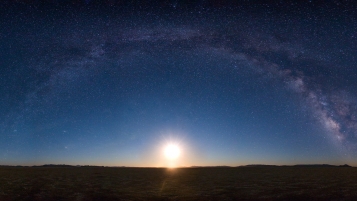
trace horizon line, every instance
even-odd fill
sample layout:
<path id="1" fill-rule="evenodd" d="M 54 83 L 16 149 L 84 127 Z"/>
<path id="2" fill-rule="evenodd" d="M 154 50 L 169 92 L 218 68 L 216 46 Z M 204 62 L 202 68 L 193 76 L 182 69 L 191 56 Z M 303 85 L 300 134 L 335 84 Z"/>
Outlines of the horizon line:
<path id="1" fill-rule="evenodd" d="M 0 167 L 47 167 L 52 166 L 54 167 L 59 166 L 80 167 L 104 167 L 125 168 L 201 168 L 218 167 L 216 168 L 223 167 L 229 168 L 242 167 L 259 167 L 263 166 L 268 167 L 286 167 L 317 166 L 338 167 L 357 167 L 346 164 L 341 165 L 321 164 L 302 164 L 286 165 L 282 165 L 262 164 L 251 164 L 234 166 L 224 165 L 214 165 L 202 166 L 198 165 L 186 166 L 178 166 L 174 167 L 166 166 L 124 166 L 126 165 L 118 166 L 98 165 L 80 165 L 60 164 L 52 164 L 32 165 L 6 165 L 0 164 Z"/>

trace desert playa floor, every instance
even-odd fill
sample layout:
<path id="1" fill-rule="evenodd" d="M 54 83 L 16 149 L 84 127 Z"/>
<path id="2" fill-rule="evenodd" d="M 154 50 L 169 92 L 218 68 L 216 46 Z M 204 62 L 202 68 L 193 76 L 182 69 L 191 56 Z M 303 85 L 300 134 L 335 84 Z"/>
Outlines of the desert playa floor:
<path id="1" fill-rule="evenodd" d="M 357 168 L 329 167 L 256 167 L 216 168 L 178 168 L 174 169 L 156 168 L 121 168 L 99 167 L 0 167 L 0 200 L 85 200 L 217 200 L 325 200 L 357 200 Z"/>

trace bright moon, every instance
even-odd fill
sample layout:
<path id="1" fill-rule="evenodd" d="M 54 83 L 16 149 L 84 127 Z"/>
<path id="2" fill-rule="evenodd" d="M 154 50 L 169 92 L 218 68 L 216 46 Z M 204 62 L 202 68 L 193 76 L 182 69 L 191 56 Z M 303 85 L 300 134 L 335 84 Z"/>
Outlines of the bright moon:
<path id="1" fill-rule="evenodd" d="M 171 144 L 169 146 L 168 144 L 165 148 L 164 153 L 167 158 L 173 160 L 173 159 L 177 159 L 178 158 L 180 154 L 180 150 L 178 146 Z"/>

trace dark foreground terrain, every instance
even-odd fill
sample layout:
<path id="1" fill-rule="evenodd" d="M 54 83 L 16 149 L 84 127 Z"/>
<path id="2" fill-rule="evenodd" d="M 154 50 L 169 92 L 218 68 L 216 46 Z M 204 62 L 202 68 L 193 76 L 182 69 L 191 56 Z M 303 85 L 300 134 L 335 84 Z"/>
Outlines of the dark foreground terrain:
<path id="1" fill-rule="evenodd" d="M 176 169 L 142 168 L 69 167 L 68 167 L 0 167 L 0 200 L 132 200 L 337 200 L 357 200 L 357 168 L 329 167 L 250 167 L 228 168 L 188 168 Z"/>

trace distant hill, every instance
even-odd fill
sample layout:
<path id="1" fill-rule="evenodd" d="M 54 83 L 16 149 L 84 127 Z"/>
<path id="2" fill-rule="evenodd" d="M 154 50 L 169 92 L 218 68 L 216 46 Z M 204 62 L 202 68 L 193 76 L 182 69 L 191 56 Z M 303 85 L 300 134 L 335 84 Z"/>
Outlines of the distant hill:
<path id="1" fill-rule="evenodd" d="M 75 166 L 63 164 L 44 164 L 46 165 L 38 166 L 32 166 L 35 167 L 75 167 Z"/>
<path id="2" fill-rule="evenodd" d="M 231 168 L 231 166 L 226 166 L 222 165 L 224 166 L 190 166 L 190 168 Z"/>
<path id="3" fill-rule="evenodd" d="M 251 164 L 243 166 L 246 167 L 280 167 L 276 165 L 271 165 L 257 164 Z"/>
<path id="4" fill-rule="evenodd" d="M 338 166 L 341 167 L 353 167 L 347 164 L 345 164 L 343 165 Z"/>
<path id="5" fill-rule="evenodd" d="M 298 165 L 294 165 L 294 167 L 352 167 L 346 164 L 337 166 L 338 165 L 323 164 L 302 164 Z"/>
<path id="6" fill-rule="evenodd" d="M 327 164 L 296 164 L 298 165 L 294 165 L 294 167 L 338 167 L 338 166 Z"/>
<path id="7" fill-rule="evenodd" d="M 320 164 L 305 164 L 289 165 L 272 165 L 256 164 L 249 164 L 251 165 L 239 166 L 240 167 L 353 167 L 347 164 L 341 165 Z"/>

